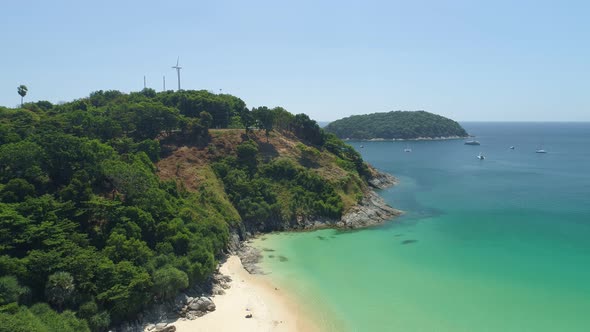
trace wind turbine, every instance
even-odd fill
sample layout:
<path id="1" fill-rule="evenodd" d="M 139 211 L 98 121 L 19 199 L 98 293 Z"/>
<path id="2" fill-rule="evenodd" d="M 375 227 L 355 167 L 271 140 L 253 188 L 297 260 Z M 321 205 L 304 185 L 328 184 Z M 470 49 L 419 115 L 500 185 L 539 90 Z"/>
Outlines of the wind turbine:
<path id="1" fill-rule="evenodd" d="M 182 69 L 183 68 L 179 66 L 179 58 L 178 56 L 176 66 L 171 67 L 174 69 L 176 69 L 178 78 L 178 90 L 179 92 L 181 88 L 180 81 L 180 69 Z"/>

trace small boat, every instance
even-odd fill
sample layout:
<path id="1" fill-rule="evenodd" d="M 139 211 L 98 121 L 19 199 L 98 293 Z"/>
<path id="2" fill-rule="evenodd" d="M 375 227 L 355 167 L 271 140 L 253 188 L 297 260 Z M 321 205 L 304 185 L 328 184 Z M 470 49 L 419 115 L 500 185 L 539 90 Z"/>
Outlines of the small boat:
<path id="1" fill-rule="evenodd" d="M 468 140 L 470 141 L 465 141 L 464 144 L 467 145 L 480 145 L 480 142 L 475 140 Z"/>
<path id="2" fill-rule="evenodd" d="M 510 149 L 513 150 L 515 149 L 515 146 L 510 146 Z"/>
<path id="3" fill-rule="evenodd" d="M 485 158 L 485 157 L 480 151 L 480 154 L 476 157 L 480 160 L 484 160 Z"/>
<path id="4" fill-rule="evenodd" d="M 535 152 L 540 154 L 544 154 L 548 152 L 547 151 L 543 149 L 537 149 Z"/>
<path id="5" fill-rule="evenodd" d="M 405 147 L 404 152 L 412 152 L 412 149 L 410 148 L 406 148 Z"/>
<path id="6" fill-rule="evenodd" d="M 364 146 L 362 145 L 360 145 L 360 148 L 364 148 Z"/>

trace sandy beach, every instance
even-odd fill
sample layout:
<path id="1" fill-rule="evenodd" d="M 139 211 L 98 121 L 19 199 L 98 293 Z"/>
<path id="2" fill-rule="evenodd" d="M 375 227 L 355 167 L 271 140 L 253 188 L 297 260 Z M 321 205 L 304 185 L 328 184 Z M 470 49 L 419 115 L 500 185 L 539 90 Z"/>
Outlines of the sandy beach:
<path id="1" fill-rule="evenodd" d="M 178 332 L 217 331 L 274 331 L 281 332 L 304 331 L 318 331 L 317 326 L 307 317 L 303 314 L 300 305 L 281 290 L 275 287 L 265 275 L 250 275 L 243 267 L 240 260 L 237 256 L 230 256 L 220 269 L 223 274 L 231 276 L 231 288 L 227 289 L 225 295 L 217 295 L 213 299 L 216 305 L 216 310 L 195 320 L 179 320 L 173 323 L 176 327 Z M 248 314 L 252 314 L 252 318 L 244 318 Z"/>

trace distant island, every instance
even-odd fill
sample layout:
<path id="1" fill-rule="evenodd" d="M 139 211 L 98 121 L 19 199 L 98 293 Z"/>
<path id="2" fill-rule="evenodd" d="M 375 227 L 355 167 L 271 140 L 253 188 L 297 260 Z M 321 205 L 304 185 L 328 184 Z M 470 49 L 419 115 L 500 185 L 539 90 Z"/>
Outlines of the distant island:
<path id="1" fill-rule="evenodd" d="M 393 111 L 361 115 L 355 115 L 332 122 L 325 127 L 325 131 L 333 133 L 340 138 L 345 139 L 360 139 L 364 140 L 373 139 L 427 139 L 460 138 L 467 137 L 468 134 L 462 126 L 455 121 L 442 116 L 424 111 Z"/>

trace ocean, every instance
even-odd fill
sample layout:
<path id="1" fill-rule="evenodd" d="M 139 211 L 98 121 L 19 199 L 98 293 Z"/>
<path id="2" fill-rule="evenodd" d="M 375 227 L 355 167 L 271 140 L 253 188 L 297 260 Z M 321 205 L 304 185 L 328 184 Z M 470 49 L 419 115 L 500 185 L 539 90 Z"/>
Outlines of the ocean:
<path id="1" fill-rule="evenodd" d="M 407 213 L 382 226 L 356 231 L 323 230 L 311 232 L 269 234 L 258 240 L 255 244 L 264 250 L 262 267 L 274 281 L 297 296 L 326 331 L 454 331 L 550 332 L 561 331 L 590 331 L 590 123 L 462 123 L 464 127 L 481 142 L 481 146 L 466 146 L 462 140 L 398 142 L 349 142 L 374 166 L 399 178 L 401 184 L 380 193 L 389 204 Z M 548 154 L 537 154 L 534 150 L 543 147 Z M 480 152 L 486 156 L 485 161 L 475 158 Z M 403 153 L 408 143 L 414 152 Z"/>

